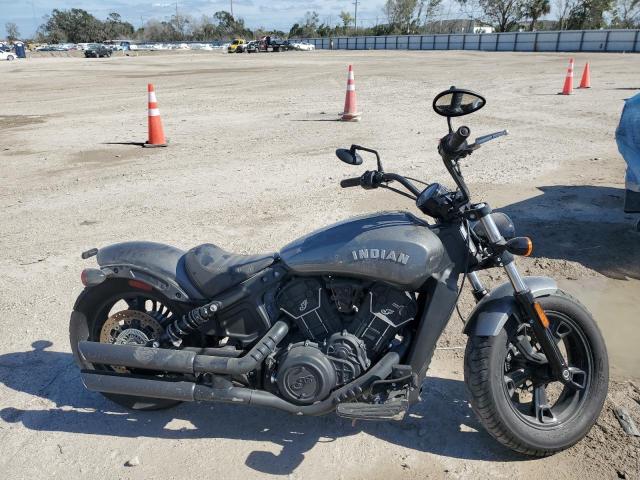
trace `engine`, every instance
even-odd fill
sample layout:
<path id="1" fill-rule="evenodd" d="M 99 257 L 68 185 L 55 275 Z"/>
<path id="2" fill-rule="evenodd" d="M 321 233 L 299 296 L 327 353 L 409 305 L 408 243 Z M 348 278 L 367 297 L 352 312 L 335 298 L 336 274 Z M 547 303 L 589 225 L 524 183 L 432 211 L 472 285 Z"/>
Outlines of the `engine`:
<path id="1" fill-rule="evenodd" d="M 325 281 L 319 278 L 299 278 L 290 282 L 279 292 L 276 301 L 281 312 L 292 320 L 297 327 L 292 334 L 292 341 L 286 350 L 279 355 L 275 375 L 278 391 L 286 400 L 301 404 L 310 404 L 327 397 L 332 390 L 353 380 L 359 376 L 388 349 L 400 328 L 414 319 L 417 311 L 416 301 L 408 293 L 380 284 L 343 279 Z"/>

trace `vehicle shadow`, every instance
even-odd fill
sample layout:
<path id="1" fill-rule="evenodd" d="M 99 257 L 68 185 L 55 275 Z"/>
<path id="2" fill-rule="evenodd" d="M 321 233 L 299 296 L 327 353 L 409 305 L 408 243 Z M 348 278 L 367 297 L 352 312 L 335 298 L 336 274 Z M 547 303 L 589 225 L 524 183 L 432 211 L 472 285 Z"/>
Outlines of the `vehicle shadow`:
<path id="1" fill-rule="evenodd" d="M 537 187 L 543 194 L 499 209 L 509 215 L 514 221 L 518 234 L 531 236 L 534 246 L 533 257 L 542 257 L 575 261 L 610 278 L 617 279 L 640 279 L 640 236 L 634 228 L 639 216 L 623 213 L 624 189 L 587 185 L 577 186 L 557 185 Z"/>
<path id="2" fill-rule="evenodd" d="M 270 409 L 224 404 L 202 403 L 186 403 L 169 410 L 145 412 L 127 410 L 84 388 L 71 353 L 50 351 L 51 341 L 37 341 L 32 344 L 33 350 L 0 355 L 0 383 L 9 388 L 51 401 L 56 406 L 46 409 L 21 409 L 5 405 L 0 411 L 0 417 L 4 422 L 19 423 L 29 429 L 39 431 L 54 431 L 118 437 L 146 437 L 172 439 L 220 438 L 268 442 L 282 447 L 278 456 L 268 451 L 255 450 L 249 453 L 245 461 L 246 465 L 259 472 L 282 475 L 290 474 L 304 461 L 305 453 L 319 443 L 330 442 L 342 437 L 363 433 L 408 449 L 465 459 L 515 461 L 523 458 L 501 446 L 481 428 L 465 398 L 464 382 L 436 377 L 427 378 L 422 402 L 414 407 L 410 416 L 403 423 L 359 422 L 355 425 L 332 414 L 322 417 L 300 417 Z"/>

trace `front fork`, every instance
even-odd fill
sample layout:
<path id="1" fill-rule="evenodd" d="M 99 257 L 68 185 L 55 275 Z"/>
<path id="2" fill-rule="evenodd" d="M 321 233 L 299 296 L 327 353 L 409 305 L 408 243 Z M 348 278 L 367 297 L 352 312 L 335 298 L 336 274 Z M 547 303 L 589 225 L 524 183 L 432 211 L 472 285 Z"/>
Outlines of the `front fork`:
<path id="1" fill-rule="evenodd" d="M 536 301 L 534 296 L 516 267 L 514 256 L 510 253 L 503 250 L 500 255 L 500 259 L 514 291 L 514 296 L 519 306 L 526 323 L 532 328 L 546 358 L 541 358 L 531 352 L 521 351 L 528 360 L 538 364 L 548 363 L 553 377 L 559 381 L 573 388 L 580 387 L 573 379 L 571 371 L 559 349 L 550 328 L 549 322 L 541 306 Z M 491 214 L 491 209 L 488 204 L 484 203 L 474 206 L 472 215 L 475 214 L 484 227 L 491 245 L 495 247 L 505 246 L 506 241 L 499 230 Z M 477 301 L 488 293 L 475 271 L 468 274 L 474 295 Z"/>

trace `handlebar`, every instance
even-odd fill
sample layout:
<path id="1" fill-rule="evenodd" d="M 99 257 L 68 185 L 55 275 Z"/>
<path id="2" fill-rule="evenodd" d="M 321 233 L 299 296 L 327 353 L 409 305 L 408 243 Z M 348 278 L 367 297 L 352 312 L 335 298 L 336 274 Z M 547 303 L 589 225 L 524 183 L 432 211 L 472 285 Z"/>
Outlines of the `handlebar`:
<path id="1" fill-rule="evenodd" d="M 361 184 L 361 177 L 352 177 L 354 178 L 349 178 L 341 180 L 340 185 L 343 188 L 347 188 L 360 186 Z"/>
<path id="2" fill-rule="evenodd" d="M 413 183 L 401 175 L 377 171 L 366 171 L 362 176 L 344 179 L 340 183 L 341 188 L 347 188 L 359 186 L 366 189 L 371 189 L 379 187 L 382 183 L 396 181 L 404 186 L 408 190 L 417 197 L 422 192 Z"/>
<path id="3" fill-rule="evenodd" d="M 457 131 L 453 132 L 448 135 L 445 143 L 445 147 L 448 153 L 453 153 L 457 151 L 466 141 L 470 135 L 470 130 L 467 126 L 462 126 L 457 129 Z"/>

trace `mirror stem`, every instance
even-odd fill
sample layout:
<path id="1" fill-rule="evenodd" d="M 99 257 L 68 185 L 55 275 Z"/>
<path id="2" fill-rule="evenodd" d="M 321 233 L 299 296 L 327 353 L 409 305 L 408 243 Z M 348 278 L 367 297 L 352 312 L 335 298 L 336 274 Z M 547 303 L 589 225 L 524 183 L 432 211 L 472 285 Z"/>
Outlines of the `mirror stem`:
<path id="1" fill-rule="evenodd" d="M 453 132 L 451 120 L 451 117 L 447 117 L 447 122 L 449 130 L 449 133 L 451 133 Z"/>

